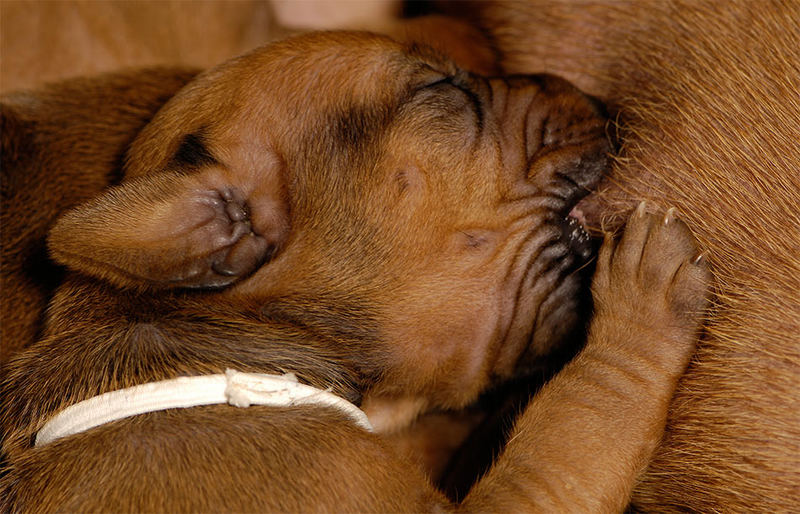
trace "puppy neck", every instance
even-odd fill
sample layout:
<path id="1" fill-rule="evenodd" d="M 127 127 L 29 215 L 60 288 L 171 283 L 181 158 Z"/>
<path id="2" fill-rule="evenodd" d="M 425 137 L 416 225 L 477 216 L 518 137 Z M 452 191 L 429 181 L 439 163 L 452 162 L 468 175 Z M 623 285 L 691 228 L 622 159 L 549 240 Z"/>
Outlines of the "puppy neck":
<path id="1" fill-rule="evenodd" d="M 75 275 L 69 277 L 56 295 L 47 320 L 46 341 L 59 348 L 38 365 L 43 373 L 58 375 L 61 369 L 75 368 L 85 362 L 84 369 L 74 370 L 83 377 L 70 386 L 85 390 L 71 392 L 82 398 L 104 392 L 108 388 L 127 387 L 187 374 L 221 373 L 228 367 L 246 372 L 280 374 L 295 373 L 300 382 L 331 391 L 359 406 L 362 394 L 379 373 L 369 337 L 374 332 L 368 327 L 357 328 L 342 318 L 345 314 L 320 302 L 315 307 L 294 297 L 274 298 L 269 301 L 233 301 L 215 293 L 162 292 L 156 294 L 122 290 L 89 278 Z M 107 377 L 108 370 L 113 370 L 113 377 Z"/>

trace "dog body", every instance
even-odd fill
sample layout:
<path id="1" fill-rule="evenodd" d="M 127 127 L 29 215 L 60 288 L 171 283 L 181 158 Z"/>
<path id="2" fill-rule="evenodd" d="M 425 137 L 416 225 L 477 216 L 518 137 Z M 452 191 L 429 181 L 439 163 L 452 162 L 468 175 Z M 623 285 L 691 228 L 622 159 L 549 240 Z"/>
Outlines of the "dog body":
<path id="1" fill-rule="evenodd" d="M 179 376 L 219 373 L 227 368 L 264 373 L 294 372 L 299 379 L 362 405 L 379 431 L 401 424 L 425 409 L 462 407 L 495 382 L 535 368 L 583 332 L 586 313 L 585 268 L 592 252 L 565 221 L 575 203 L 600 181 L 610 148 L 599 107 L 563 80 L 543 76 L 498 80 L 469 75 L 434 53 L 366 33 L 315 34 L 268 46 L 204 73 L 177 93 L 141 132 L 127 154 L 124 182 L 62 217 L 50 233 L 50 253 L 72 270 L 52 301 L 42 339 L 7 365 L 3 385 L 3 507 L 10 510 L 339 510 L 352 511 L 551 508 L 621 509 L 660 437 L 667 404 L 693 349 L 708 276 L 685 226 L 668 213 L 665 218 L 637 210 L 619 244 L 608 238 L 600 252 L 593 287 L 596 311 L 585 350 L 542 390 L 520 419 L 502 459 L 459 506 L 451 504 L 378 435 L 365 432 L 338 411 L 321 407 L 252 407 L 210 406 L 155 412 L 123 419 L 33 449 L 32 436 L 62 408 L 108 391 Z"/>
<path id="2" fill-rule="evenodd" d="M 800 10 L 796 2 L 555 2 L 486 2 L 467 5 L 478 10 L 472 20 L 485 29 L 498 50 L 504 73 L 558 73 L 605 101 L 618 116 L 624 146 L 606 188 L 593 207 L 606 218 L 606 229 L 624 217 L 641 197 L 663 206 L 674 205 L 686 216 L 702 247 L 710 250 L 713 271 L 719 290 L 705 340 L 678 390 L 663 444 L 634 494 L 634 504 L 640 509 L 709 512 L 794 511 L 800 503 L 800 408 L 797 391 L 800 384 L 800 304 L 797 292 L 800 288 L 800 221 L 797 216 L 800 194 L 798 143 L 800 139 L 800 110 L 797 102 L 800 89 Z"/>
<path id="3" fill-rule="evenodd" d="M 0 172 L 3 204 L 0 213 L 0 245 L 2 302 L 0 306 L 0 363 L 5 363 L 13 354 L 34 342 L 40 335 L 44 310 L 64 272 L 48 259 L 45 242 L 47 233 L 59 214 L 97 195 L 107 187 L 120 181 L 123 156 L 136 135 L 162 105 L 198 72 L 172 68 L 133 71 L 92 78 L 79 78 L 29 92 L 19 92 L 3 96 L 0 111 L 2 130 L 0 153 Z"/>
<path id="4" fill-rule="evenodd" d="M 3 55 L 1 92 L 41 86 L 45 82 L 136 67 L 164 66 L 209 67 L 286 34 L 277 24 L 268 0 L 244 0 L 234 3 L 215 0 L 201 2 L 163 1 L 123 2 L 70 0 L 55 2 L 32 2 L 9 0 L 1 4 L 2 18 L 0 25 L 0 50 Z"/>

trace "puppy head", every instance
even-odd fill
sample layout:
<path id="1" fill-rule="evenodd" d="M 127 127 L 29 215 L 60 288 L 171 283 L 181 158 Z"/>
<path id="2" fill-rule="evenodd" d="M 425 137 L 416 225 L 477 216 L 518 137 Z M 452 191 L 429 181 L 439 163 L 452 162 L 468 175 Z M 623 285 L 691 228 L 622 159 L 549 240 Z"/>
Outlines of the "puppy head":
<path id="1" fill-rule="evenodd" d="M 341 298 L 372 306 L 387 359 L 373 392 L 376 396 L 413 398 L 417 404 L 457 407 L 471 400 L 496 377 L 508 377 L 528 361 L 550 353 L 581 323 L 580 302 L 587 297 L 580 271 L 590 258 L 590 248 L 565 222 L 572 206 L 600 180 L 610 150 L 605 134 L 605 121 L 596 105 L 564 81 L 546 76 L 487 79 L 467 74 L 432 52 L 370 34 L 320 33 L 276 43 L 229 62 L 202 75 L 169 102 L 134 143 L 127 160 L 126 183 L 65 216 L 51 233 L 50 248 L 58 261 L 125 287 L 152 289 L 176 287 L 223 288 L 218 295 L 260 302 L 266 312 L 278 310 L 281 298 L 299 297 L 341 316 Z"/>

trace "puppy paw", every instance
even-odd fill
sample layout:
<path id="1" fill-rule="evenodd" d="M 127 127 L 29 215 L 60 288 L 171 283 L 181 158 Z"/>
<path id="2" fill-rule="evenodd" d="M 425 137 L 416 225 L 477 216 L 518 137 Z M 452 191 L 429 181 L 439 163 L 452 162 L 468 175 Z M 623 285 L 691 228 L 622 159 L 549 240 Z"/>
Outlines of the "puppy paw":
<path id="1" fill-rule="evenodd" d="M 630 217 L 622 237 L 617 244 L 608 236 L 599 253 L 597 269 L 593 285 L 596 319 L 616 327 L 620 333 L 619 338 L 631 340 L 635 344 L 651 345 L 650 350 L 657 352 L 657 345 L 662 343 L 671 349 L 664 351 L 665 355 L 673 354 L 683 361 L 692 353 L 707 302 L 710 274 L 705 258 L 699 253 L 694 240 L 686 225 L 676 217 L 674 208 L 660 214 L 651 214 L 646 211 L 646 206 L 643 202 Z"/>
<path id="2" fill-rule="evenodd" d="M 250 219 L 249 207 L 241 192 L 234 188 L 226 188 L 221 190 L 201 191 L 196 198 L 196 213 L 180 231 L 185 241 L 183 246 L 187 248 L 189 256 L 183 267 L 176 270 L 175 276 L 169 278 L 170 281 L 188 287 L 223 287 L 252 272 L 269 258 L 274 248 L 265 238 L 253 232 Z"/>

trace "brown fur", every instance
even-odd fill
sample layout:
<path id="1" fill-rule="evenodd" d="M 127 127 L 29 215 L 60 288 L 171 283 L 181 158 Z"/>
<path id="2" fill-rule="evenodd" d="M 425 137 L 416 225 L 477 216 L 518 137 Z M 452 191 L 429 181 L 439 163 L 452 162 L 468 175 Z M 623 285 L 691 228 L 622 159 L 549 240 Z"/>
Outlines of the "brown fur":
<path id="1" fill-rule="evenodd" d="M 196 73 L 188 69 L 184 72 L 154 69 L 150 72 L 134 71 L 72 79 L 42 87 L 36 90 L 7 93 L 1 98 L 2 148 L 0 152 L 3 195 L 0 282 L 5 297 L 0 310 L 0 363 L 6 362 L 14 353 L 32 343 L 40 332 L 43 310 L 62 274 L 46 257 L 45 235 L 59 214 L 120 180 L 123 154 L 135 135 L 170 96 Z M 495 70 L 494 58 L 481 34 L 468 24 L 433 16 L 401 22 L 382 23 L 383 28 L 400 40 L 429 43 L 437 50 L 450 56 L 464 69 L 487 75 Z M 30 4 L 33 13 L 22 10 L 13 2 L 3 5 L 13 19 L 41 16 L 40 22 L 56 34 L 61 34 L 69 24 L 53 23 L 67 16 L 64 9 L 87 25 L 93 38 L 103 39 L 104 31 L 129 32 L 136 36 L 125 45 L 133 52 L 143 44 L 137 37 L 151 42 L 142 52 L 159 48 L 158 62 L 187 61 L 170 55 L 169 44 L 159 45 L 160 38 L 134 28 L 146 18 L 122 16 L 130 6 L 103 4 L 102 9 L 123 10 L 110 19 L 125 18 L 133 27 L 108 26 L 109 20 L 99 22 L 83 3 Z M 27 47 L 13 55 L 33 51 L 28 60 L 59 69 L 53 76 L 69 75 L 92 70 L 67 57 L 43 59 L 35 50 Z M 167 4 L 147 4 L 146 9 L 169 17 L 180 12 Z M 195 15 L 201 18 L 211 17 L 221 4 L 210 3 Z M 128 61 L 120 57 L 106 63 L 102 68 L 150 61 L 144 59 Z M 253 4 L 236 3 L 237 9 L 254 10 Z M 2 73 L 15 78 L 21 70 L 13 69 Z M 430 42 L 429 33 L 447 34 Z M 470 50 L 465 41 L 478 45 L 478 50 Z M 37 75 L 37 80 L 52 77 L 44 73 Z M 38 205 L 36 209 L 29 208 L 32 201 Z M 194 30 L 191 24 L 185 30 Z"/>
<path id="2" fill-rule="evenodd" d="M 0 92 L 5 92 L 38 86 L 44 83 L 79 76 L 115 71 L 127 67 L 164 66 L 208 67 L 284 35 L 286 31 L 277 25 L 267 0 L 241 0 L 234 2 L 211 0 L 188 2 L 180 0 L 150 0 L 127 2 L 82 0 L 34 1 L 4 0 L 0 5 L 0 53 L 3 57 L 0 66 Z"/>
<path id="3" fill-rule="evenodd" d="M 798 152 L 800 137 L 800 10 L 796 2 L 689 2 L 492 2 L 479 5 L 477 19 L 493 39 L 507 73 L 557 72 L 609 102 L 619 113 L 624 145 L 605 198 L 606 226 L 612 225 L 615 214 L 629 210 L 632 199 L 646 198 L 657 204 L 677 206 L 711 259 L 719 290 L 705 340 L 679 388 L 670 416 L 665 440 L 634 494 L 635 505 L 643 509 L 709 512 L 794 511 L 800 503 L 800 344 L 800 257 L 800 160 Z"/>
<path id="4" fill-rule="evenodd" d="M 0 173 L 2 192 L 2 210 L 0 214 L 0 259 L 3 267 L 0 276 L 3 299 L 0 309 L 0 363 L 6 362 L 11 355 L 30 344 L 38 335 L 43 310 L 60 278 L 61 272 L 46 258 L 45 237 L 55 218 L 67 209 L 91 198 L 111 184 L 119 181 L 124 153 L 138 131 L 148 122 L 162 104 L 197 73 L 189 70 L 156 69 L 72 80 L 32 92 L 4 95 L 1 106 L 2 136 L 0 156 Z"/>
<path id="5" fill-rule="evenodd" d="M 435 16 L 399 22 L 401 2 L 394 0 L 373 0 L 369 2 L 326 0 L 320 2 L 285 0 L 194 0 L 138 0 L 134 3 L 109 0 L 4 0 L 0 5 L 0 93 L 40 86 L 46 83 L 73 77 L 116 71 L 123 68 L 166 66 L 178 66 L 207 68 L 273 40 L 280 39 L 300 30 L 343 29 L 372 30 L 401 36 L 410 29 L 415 33 L 415 38 L 438 47 L 445 43 L 454 53 L 450 56 L 459 62 L 476 58 L 474 45 L 449 45 L 446 40 L 456 37 L 463 42 L 466 30 L 474 41 L 483 38 L 468 25 L 461 25 L 451 18 L 444 27 Z M 476 49 L 479 55 L 488 48 L 480 44 Z"/>
<path id="6" fill-rule="evenodd" d="M 260 50 L 203 74 L 174 96 L 136 138 L 126 157 L 125 182 L 63 216 L 49 235 L 52 254 L 73 271 L 52 302 L 42 339 L 6 366 L 2 388 L 3 474 L 0 497 L 9 510 L 425 510 L 454 507 L 379 437 L 356 429 L 339 414 L 322 409 L 213 406 L 153 413 L 122 420 L 34 449 L 30 437 L 60 408 L 105 391 L 179 375 L 218 372 L 227 367 L 264 372 L 295 372 L 300 379 L 362 404 L 386 427 L 375 412 L 396 403 L 412 416 L 422 408 L 464 406 L 495 381 L 512 376 L 547 358 L 581 329 L 582 257 L 559 224 L 577 200 L 599 181 L 609 148 L 598 107 L 562 80 L 549 77 L 488 81 L 462 73 L 433 53 L 376 36 L 348 33 L 305 36 Z M 672 216 L 647 215 L 643 209 L 634 214 L 619 244 L 608 238 L 599 255 L 593 290 L 597 310 L 585 350 L 548 384 L 521 417 L 504 455 L 459 507 L 466 510 L 584 508 L 592 511 L 621 509 L 659 439 L 671 393 L 692 352 L 704 303 L 706 268 L 690 261 L 697 251 L 686 227 Z"/>

